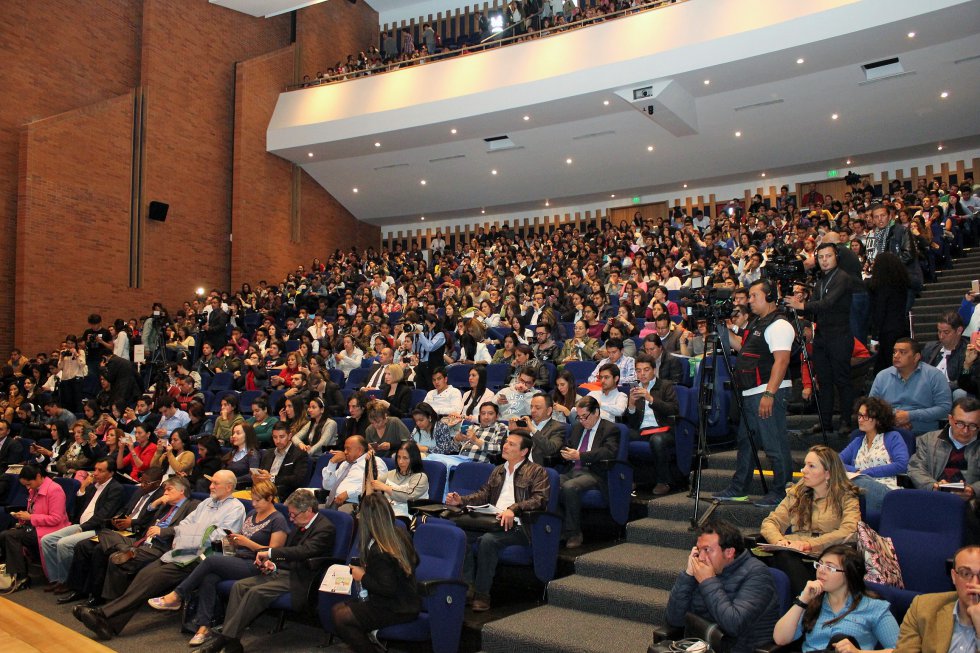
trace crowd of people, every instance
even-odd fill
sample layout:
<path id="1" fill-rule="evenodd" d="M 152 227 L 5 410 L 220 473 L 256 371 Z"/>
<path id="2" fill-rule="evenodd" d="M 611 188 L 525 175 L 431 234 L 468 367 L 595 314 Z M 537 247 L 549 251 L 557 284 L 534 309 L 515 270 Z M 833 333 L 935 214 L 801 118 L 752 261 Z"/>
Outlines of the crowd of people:
<path id="1" fill-rule="evenodd" d="M 410 501 L 430 493 L 423 458 L 453 467 L 466 461 L 501 463 L 481 490 L 464 497 L 439 487 L 448 506 L 494 504 L 499 530 L 472 529 L 466 569 L 472 610 L 487 610 L 499 550 L 530 541 L 520 519 L 548 504 L 547 466 L 558 471 L 565 547 L 582 546 L 581 495 L 605 487 L 604 466 L 618 457 L 621 437 L 648 443 L 653 462 L 646 465 L 654 496 L 683 489 L 674 446 L 679 407 L 675 386 L 689 381 L 692 362 L 718 354 L 716 333 L 736 350 L 733 385 L 743 401 L 737 431 L 737 469 L 718 501 L 746 501 L 753 470 L 751 441 L 766 451 L 773 472 L 769 492 L 754 503 L 772 511 L 760 526 L 763 539 L 784 548 L 767 562 L 787 573 L 804 613 L 751 622 L 779 640 L 806 634 L 818 649 L 826 640 L 821 615 L 861 602 L 863 615 L 881 613 L 856 582 L 850 549 L 860 519 L 859 496 L 875 511 L 903 476 L 919 490 L 956 489 L 976 535 L 976 496 L 980 489 L 980 366 L 975 366 L 976 293 L 939 318 L 934 343 L 913 341 L 901 328 L 929 267 L 931 229 L 938 218 L 950 232 L 949 251 L 975 243 L 977 204 L 969 179 L 950 187 L 938 182 L 895 193 L 859 183 L 839 201 L 812 190 L 797 200 L 785 187 L 772 207 L 761 200 L 712 216 L 675 210 L 669 217 L 556 229 L 518 238 L 507 222 L 450 244 L 440 231 L 424 246 L 340 250 L 271 284 L 264 280 L 190 300 L 172 313 L 157 303 L 147 317 L 104 324 L 92 314 L 86 332 L 30 359 L 15 349 L 2 372 L 7 390 L 0 420 L 0 465 L 27 463 L 15 479 L 28 491 L 27 510 L 10 512 L 0 539 L 9 592 L 29 586 L 25 549 L 40 555 L 51 591 L 75 606 L 77 618 L 100 637 L 117 637 L 140 604 L 173 611 L 195 592 L 199 597 L 195 641 L 211 650 L 238 650 L 242 629 L 289 585 L 274 569 L 310 576 L 309 553 L 329 546 L 331 527 L 316 515 L 318 504 L 371 518 L 366 563 L 402 588 L 414 564 L 402 537 L 387 530 L 392 519 L 410 520 Z M 700 542 L 670 601 L 692 598 L 729 565 L 740 579 L 757 563 L 719 526 L 716 544 Z M 815 433 L 845 435 L 841 451 L 817 444 L 806 454 L 801 480 L 794 482 L 785 418 L 793 391 L 810 400 L 820 418 Z M 391 613 L 350 606 L 334 611 L 339 631 L 360 650 L 371 650 L 359 634 L 417 611 L 417 600 L 398 595 Z M 181 564 L 198 554 L 204 529 L 218 525 L 247 563 Z M 213 636 L 214 583 L 237 578 L 221 636 Z M 970 548 L 952 577 L 957 588 L 977 592 L 975 554 Z M 870 389 L 852 384 L 851 369 L 874 354 L 879 366 Z M 77 479 L 81 486 L 71 515 L 57 477 Z M 868 636 L 889 647 L 898 630 L 883 622 Z M 130 358 L 135 343 L 143 344 L 148 359 L 140 375 Z M 203 387 L 219 379 L 235 391 L 208 398 Z M 285 498 L 295 530 L 271 506 Z M 230 495 L 250 491 L 251 512 Z M 321 477 L 309 478 L 318 456 L 326 456 Z M 125 504 L 120 481 L 139 486 Z M 121 539 L 101 534 L 125 528 L 135 534 Z M 574 364 L 586 364 L 592 375 L 576 377 Z M 879 319 L 897 306 L 904 319 Z M 189 497 L 194 490 L 210 494 L 199 504 Z M 809 566 L 800 552 L 821 558 Z"/>
<path id="2" fill-rule="evenodd" d="M 502 21 L 496 31 L 492 25 L 490 8 L 485 9 L 479 16 L 476 32 L 462 34 L 452 48 L 444 42 L 435 25 L 423 22 L 417 43 L 410 29 L 382 31 L 378 45 L 348 56 L 314 75 L 304 75 L 302 87 L 315 86 L 377 74 L 441 59 L 451 55 L 472 53 L 484 48 L 500 46 L 502 40 L 511 44 L 583 27 L 662 4 L 666 0 L 591 0 L 586 5 L 586 0 L 513 0 L 505 3 L 501 10 Z"/>

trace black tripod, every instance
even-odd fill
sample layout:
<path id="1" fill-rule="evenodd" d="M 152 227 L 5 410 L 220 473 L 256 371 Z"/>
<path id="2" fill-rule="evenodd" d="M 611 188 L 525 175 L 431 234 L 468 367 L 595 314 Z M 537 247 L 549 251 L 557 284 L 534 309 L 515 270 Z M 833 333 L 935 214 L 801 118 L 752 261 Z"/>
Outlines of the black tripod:
<path id="1" fill-rule="evenodd" d="M 705 342 L 705 354 L 701 366 L 698 400 L 698 424 L 697 447 L 692 471 L 691 496 L 695 499 L 692 518 L 690 522 L 692 530 L 701 526 L 721 504 L 720 500 L 711 498 L 711 506 L 699 519 L 698 512 L 701 488 L 701 476 L 709 452 L 707 443 L 708 415 L 717 397 L 719 401 L 717 382 L 718 359 L 722 360 L 730 380 L 733 398 L 741 418 L 743 409 L 742 390 L 731 363 L 731 348 L 728 338 L 728 330 L 723 321 L 719 329 L 719 322 L 715 317 L 708 320 L 708 330 Z M 759 473 L 764 494 L 769 493 L 760 459 L 754 429 L 746 424 L 755 467 Z"/>
<path id="2" fill-rule="evenodd" d="M 817 410 L 818 420 L 824 445 L 828 445 L 828 436 L 821 411 L 820 407 L 819 392 L 811 361 L 807 348 L 807 344 L 800 318 L 798 313 L 795 309 L 789 308 L 788 312 L 791 316 L 795 334 L 795 342 L 802 358 L 802 365 L 805 367 L 810 379 L 811 384 L 812 398 L 815 403 Z"/>

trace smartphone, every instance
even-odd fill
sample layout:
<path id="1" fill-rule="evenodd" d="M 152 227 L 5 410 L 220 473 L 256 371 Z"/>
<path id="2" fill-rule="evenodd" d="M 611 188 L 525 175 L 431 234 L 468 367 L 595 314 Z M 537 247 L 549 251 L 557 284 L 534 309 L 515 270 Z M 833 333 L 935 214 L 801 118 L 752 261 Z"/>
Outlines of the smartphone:
<path id="1" fill-rule="evenodd" d="M 349 565 L 352 566 L 362 566 L 361 559 L 358 557 L 352 557 L 350 560 Z"/>
<path id="2" fill-rule="evenodd" d="M 516 421 L 516 425 L 523 428 L 528 426 L 528 422 L 527 419 L 521 418 Z"/>
<path id="3" fill-rule="evenodd" d="M 970 340 L 971 344 L 976 348 L 980 342 L 980 331 L 976 331 L 971 335 Z"/>
<path id="4" fill-rule="evenodd" d="M 980 293 L 980 280 L 979 280 L 974 279 L 971 283 L 971 288 L 973 293 Z"/>

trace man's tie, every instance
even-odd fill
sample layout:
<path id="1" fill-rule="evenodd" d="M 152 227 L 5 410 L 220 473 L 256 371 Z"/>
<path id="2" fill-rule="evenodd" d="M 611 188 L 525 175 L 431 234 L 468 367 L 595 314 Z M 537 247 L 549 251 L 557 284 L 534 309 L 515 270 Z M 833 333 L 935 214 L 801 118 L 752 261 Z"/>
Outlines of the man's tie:
<path id="1" fill-rule="evenodd" d="M 578 449 L 580 454 L 590 451 L 590 440 L 592 429 L 590 428 L 583 433 L 583 436 Z M 580 457 L 575 464 L 574 469 L 581 469 L 584 467 Z"/>
<path id="2" fill-rule="evenodd" d="M 166 527 L 169 525 L 170 521 L 177 509 L 177 505 L 173 505 L 165 516 L 156 522 L 156 526 L 161 529 Z M 145 536 L 141 538 L 134 543 L 133 548 L 137 548 L 145 544 L 151 543 L 152 537 L 143 535 Z"/>
<path id="3" fill-rule="evenodd" d="M 343 471 L 338 468 L 338 472 L 337 481 L 333 489 L 328 496 L 326 504 L 328 507 L 332 505 L 341 485 L 352 468 L 351 464 L 345 462 L 341 464 Z"/>
<path id="4" fill-rule="evenodd" d="M 382 365 L 378 371 L 372 376 L 368 383 L 367 387 L 374 388 L 379 388 L 384 377 L 388 365 Z"/>

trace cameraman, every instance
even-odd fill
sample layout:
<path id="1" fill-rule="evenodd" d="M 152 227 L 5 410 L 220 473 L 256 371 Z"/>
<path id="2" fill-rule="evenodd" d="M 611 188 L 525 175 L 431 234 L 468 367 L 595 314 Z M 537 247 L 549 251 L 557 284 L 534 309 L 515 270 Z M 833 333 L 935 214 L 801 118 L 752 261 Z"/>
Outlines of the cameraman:
<path id="1" fill-rule="evenodd" d="M 58 387 L 60 393 L 62 406 L 73 412 L 81 411 L 82 386 L 83 380 L 88 371 L 86 352 L 78 348 L 77 338 L 73 335 L 66 336 L 65 347 L 60 353 L 58 367 L 61 377 L 61 381 Z"/>
<path id="2" fill-rule="evenodd" d="M 818 411 L 821 422 L 812 432 L 831 431 L 834 403 L 834 387 L 839 394 L 840 412 L 840 430 L 849 434 L 851 430 L 851 414 L 854 398 L 850 375 L 850 362 L 853 349 L 854 337 L 851 332 L 850 319 L 853 289 L 851 276 L 838 266 L 838 251 L 836 243 L 824 242 L 816 249 L 816 257 L 821 272 L 820 279 L 816 282 L 812 299 L 806 302 L 796 296 L 785 299 L 786 305 L 802 311 L 814 321 L 814 345 L 811 359 L 820 391 L 818 395 Z"/>
<path id="3" fill-rule="evenodd" d="M 729 488 L 713 495 L 716 499 L 740 501 L 746 500 L 746 493 L 753 476 L 753 457 L 749 437 L 757 437 L 773 468 L 772 486 L 764 497 L 754 505 L 774 509 L 785 496 L 786 483 L 792 480 L 792 461 L 786 433 L 787 405 L 791 384 L 786 374 L 795 337 L 793 326 L 777 308 L 777 291 L 769 280 L 758 280 L 749 287 L 749 306 L 755 318 L 750 322 L 737 359 L 735 374 L 742 393 L 742 408 L 737 440 L 738 446 L 736 470 Z"/>

